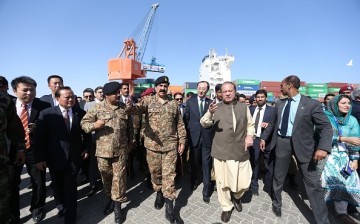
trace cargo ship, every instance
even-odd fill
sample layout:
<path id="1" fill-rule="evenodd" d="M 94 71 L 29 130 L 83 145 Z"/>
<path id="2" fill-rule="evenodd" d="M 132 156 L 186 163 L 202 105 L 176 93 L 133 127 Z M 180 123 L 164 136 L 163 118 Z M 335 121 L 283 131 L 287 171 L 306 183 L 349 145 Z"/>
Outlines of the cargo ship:
<path id="1" fill-rule="evenodd" d="M 231 72 L 230 68 L 234 61 L 234 57 L 235 56 L 226 54 L 225 56 L 218 56 L 214 48 L 209 51 L 209 54 L 204 57 L 200 66 L 199 73 L 199 81 L 208 81 L 210 85 L 210 87 L 209 92 L 212 99 L 215 95 L 215 86 L 220 83 L 222 83 L 226 81 L 231 81 Z"/>

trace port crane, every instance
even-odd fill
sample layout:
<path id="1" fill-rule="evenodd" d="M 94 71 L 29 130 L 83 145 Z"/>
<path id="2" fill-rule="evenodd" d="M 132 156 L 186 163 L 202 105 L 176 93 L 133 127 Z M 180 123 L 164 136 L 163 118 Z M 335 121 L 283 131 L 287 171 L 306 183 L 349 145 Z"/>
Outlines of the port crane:
<path id="1" fill-rule="evenodd" d="M 108 60 L 108 80 L 121 80 L 126 83 L 129 83 L 130 87 L 130 93 L 132 93 L 134 88 L 134 80 L 146 77 L 146 71 L 159 72 L 163 73 L 166 67 L 155 62 L 156 58 L 152 57 L 152 62 L 147 64 L 142 62 L 151 30 L 154 20 L 156 11 L 160 4 L 157 3 L 152 5 L 147 17 L 139 40 L 138 45 L 134 39 L 134 34 L 131 35 L 131 37 L 125 40 L 123 47 L 120 53 L 117 58 Z"/>

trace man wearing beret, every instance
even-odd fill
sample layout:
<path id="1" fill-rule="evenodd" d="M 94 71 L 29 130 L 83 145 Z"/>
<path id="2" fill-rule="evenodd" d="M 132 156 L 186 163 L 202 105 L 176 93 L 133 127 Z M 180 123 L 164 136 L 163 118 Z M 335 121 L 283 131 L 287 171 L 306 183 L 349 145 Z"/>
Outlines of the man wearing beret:
<path id="1" fill-rule="evenodd" d="M 145 114 L 146 118 L 145 124 L 144 135 L 145 140 L 144 144 L 147 150 L 147 160 L 151 176 L 153 188 L 157 193 L 156 199 L 154 205 L 156 209 L 161 209 L 165 203 L 166 210 L 165 217 L 171 223 L 179 223 L 181 219 L 173 212 L 173 203 L 176 197 L 176 192 L 174 184 L 177 153 L 182 154 L 185 148 L 186 134 L 185 128 L 177 102 L 168 98 L 167 93 L 169 84 L 169 80 L 167 76 L 161 76 L 155 80 L 155 86 L 156 95 L 145 97 L 141 102 L 133 106 L 129 102 L 127 105 L 132 113 L 138 114 L 140 113 Z"/>
<path id="2" fill-rule="evenodd" d="M 105 100 L 95 105 L 95 107 L 86 113 L 81 122 L 81 126 L 84 131 L 88 133 L 95 131 L 96 145 L 96 154 L 98 162 L 98 166 L 102 179 L 105 193 L 110 199 L 105 209 L 104 213 L 107 215 L 114 211 L 115 219 L 115 223 L 122 223 L 125 221 L 125 217 L 121 211 L 121 203 L 125 202 L 127 199 L 125 195 L 126 191 L 126 183 L 127 179 L 126 170 L 126 160 L 131 147 L 129 147 L 133 140 L 133 127 L 131 119 L 126 113 L 124 104 L 119 105 L 120 95 L 120 84 L 117 82 L 109 82 L 104 85 L 103 89 L 103 93 L 105 96 Z"/>
<path id="3" fill-rule="evenodd" d="M 340 94 L 344 94 L 350 96 L 353 90 L 353 87 L 351 86 L 344 86 L 340 88 L 339 93 Z"/>

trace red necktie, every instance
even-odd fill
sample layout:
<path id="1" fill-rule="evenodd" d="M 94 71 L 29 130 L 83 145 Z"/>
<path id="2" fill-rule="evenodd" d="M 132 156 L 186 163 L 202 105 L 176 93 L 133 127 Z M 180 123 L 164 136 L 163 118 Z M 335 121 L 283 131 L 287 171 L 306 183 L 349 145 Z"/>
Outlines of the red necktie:
<path id="1" fill-rule="evenodd" d="M 25 145 L 26 149 L 29 149 L 30 147 L 30 138 L 28 130 L 28 118 L 27 105 L 25 104 L 21 104 L 22 109 L 21 112 L 20 117 L 25 133 L 25 138 L 26 142 Z"/>

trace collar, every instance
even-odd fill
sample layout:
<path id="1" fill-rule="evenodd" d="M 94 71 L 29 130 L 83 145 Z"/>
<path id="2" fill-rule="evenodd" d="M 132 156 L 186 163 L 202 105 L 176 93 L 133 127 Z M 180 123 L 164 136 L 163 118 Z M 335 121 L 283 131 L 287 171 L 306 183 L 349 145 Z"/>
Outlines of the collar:
<path id="1" fill-rule="evenodd" d="M 298 94 L 292 97 L 292 100 L 296 102 L 300 100 L 301 98 L 301 94 L 298 93 Z"/>
<path id="2" fill-rule="evenodd" d="M 62 114 L 64 111 L 65 110 L 67 110 L 65 108 L 60 105 L 58 105 Z M 72 112 L 72 108 L 68 108 L 68 110 L 71 114 Z"/>
<path id="3" fill-rule="evenodd" d="M 19 108 L 22 106 L 22 103 L 17 97 L 16 102 L 16 107 Z M 30 101 L 32 102 L 25 104 L 27 105 L 27 109 L 31 108 L 32 106 L 33 101 Z"/>
<path id="4" fill-rule="evenodd" d="M 261 108 L 263 110 L 265 110 L 267 105 L 266 106 L 266 102 Z M 261 107 L 258 106 L 256 106 L 255 110 L 257 110 Z"/>

